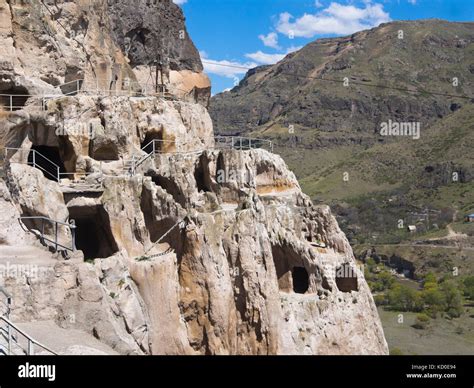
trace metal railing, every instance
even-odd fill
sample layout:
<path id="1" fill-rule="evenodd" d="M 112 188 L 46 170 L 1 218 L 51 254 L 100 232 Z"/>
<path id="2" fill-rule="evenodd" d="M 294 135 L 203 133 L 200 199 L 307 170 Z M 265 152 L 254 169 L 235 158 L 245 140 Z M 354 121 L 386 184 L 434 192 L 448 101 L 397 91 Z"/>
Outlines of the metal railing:
<path id="1" fill-rule="evenodd" d="M 240 150 L 265 149 L 273 153 L 273 142 L 266 139 L 262 139 L 246 137 L 224 136 L 215 136 L 215 149 L 233 149 Z M 147 154 L 139 158 L 134 155 L 130 161 L 131 165 L 130 169 L 130 173 L 133 177 L 136 173 L 137 168 L 147 160 L 156 154 L 189 154 L 202 152 L 202 150 L 196 151 L 167 151 L 163 146 L 167 144 L 173 144 L 176 148 L 177 142 L 175 141 L 155 139 L 140 149 Z"/>
<path id="2" fill-rule="evenodd" d="M 141 97 L 158 97 L 170 100 L 177 100 L 176 96 L 169 92 L 165 84 L 160 84 L 156 85 L 148 82 L 143 85 L 135 81 L 124 82 L 125 86 L 118 89 L 101 89 L 99 86 L 99 80 L 96 78 L 96 88 L 85 88 L 85 79 L 77 79 L 55 86 L 62 91 L 62 93 L 52 94 L 40 94 L 36 95 L 28 94 L 0 94 L 0 106 L 9 111 L 19 110 L 24 108 L 27 101 L 33 99 L 39 100 L 35 103 L 28 102 L 28 106 L 33 106 L 38 107 L 41 111 L 47 110 L 47 101 L 53 100 L 69 96 L 74 96 L 80 93 L 85 95 L 96 96 L 118 96 Z M 183 92 L 187 95 L 193 91 L 181 89 L 174 86 L 173 90 Z"/>
<path id="3" fill-rule="evenodd" d="M 163 152 L 164 146 L 168 145 L 172 147 L 176 147 L 177 143 L 176 141 L 172 140 L 168 140 L 154 139 L 140 149 L 148 154 L 151 153 L 170 153 L 168 152 Z"/>
<path id="4" fill-rule="evenodd" d="M 247 150 L 256 149 L 260 148 L 265 149 L 273 153 L 273 142 L 269 140 L 265 139 L 235 136 L 224 136 L 215 136 L 215 142 L 216 148 L 221 149 L 226 149 Z"/>
<path id="5" fill-rule="evenodd" d="M 79 176 L 79 180 L 84 185 L 91 186 L 95 186 L 95 183 L 84 182 L 84 179 L 95 174 L 102 174 L 102 171 L 98 172 L 61 172 L 58 165 L 34 149 L 24 148 L 17 148 L 7 147 L 5 150 L 5 160 L 9 163 L 14 163 L 25 164 L 37 168 L 44 173 L 44 175 L 51 178 L 58 183 L 63 184 L 62 179 L 68 178 L 74 182 Z M 50 166 L 49 168 L 45 168 L 45 164 Z"/>
<path id="6" fill-rule="evenodd" d="M 0 301 L 0 316 L 5 316 L 9 319 L 10 315 L 12 302 L 12 298 L 10 294 L 2 287 L 0 285 L 0 294 L 2 295 L 2 299 Z"/>
<path id="7" fill-rule="evenodd" d="M 133 155 L 131 161 L 131 167 L 130 171 L 131 175 L 136 175 L 136 169 L 148 159 L 157 154 L 168 154 L 179 153 L 175 150 L 167 153 L 165 149 L 164 149 L 166 145 L 176 148 L 177 143 L 173 140 L 166 140 L 154 139 L 140 149 L 146 153 L 146 155 L 137 158 L 137 156 Z"/>
<path id="8" fill-rule="evenodd" d="M 70 220 L 69 223 L 53 220 L 47 217 L 41 216 L 28 216 L 24 217 L 19 217 L 19 221 L 22 222 L 25 220 L 36 221 L 40 221 L 41 223 L 39 232 L 41 240 L 49 242 L 53 244 L 55 251 L 58 251 L 58 247 L 62 248 L 65 250 L 73 252 L 76 250 L 75 243 L 75 231 L 77 227 L 74 220 Z M 59 226 L 64 226 L 68 227 L 71 232 L 71 242 L 70 246 L 62 245 L 58 240 Z M 45 222 L 48 222 L 53 225 L 54 239 L 47 237 L 45 233 Z M 24 223 L 27 228 L 29 229 L 27 225 Z"/>
<path id="9" fill-rule="evenodd" d="M 11 112 L 12 111 L 23 109 L 27 100 L 33 96 L 21 94 L 0 94 L 0 96 L 1 106 Z"/>
<path id="10" fill-rule="evenodd" d="M 57 355 L 57 353 L 39 342 L 13 324 L 8 318 L 0 316 L 0 323 L 4 324 L 0 326 L 0 335 L 6 342 L 5 350 L 0 348 L 0 352 L 2 352 L 6 355 L 35 355 L 35 348 L 39 348 L 52 355 Z"/>
<path id="11" fill-rule="evenodd" d="M 52 95 L 42 94 L 35 95 L 29 94 L 0 94 L 0 105 L 5 109 L 11 112 L 17 110 L 23 109 L 28 101 L 30 102 L 28 106 L 38 107 L 41 110 L 46 110 L 47 105 L 47 101 L 51 99 L 60 98 L 66 96 L 76 95 L 80 92 L 84 79 L 78 79 L 58 85 L 57 87 L 63 90 L 64 87 L 73 86 L 72 90 L 68 92 L 59 94 L 50 94 Z M 38 100 L 31 104 L 31 99 Z"/>
<path id="12" fill-rule="evenodd" d="M 55 163 L 34 149 L 5 147 L 5 160 L 9 163 L 13 163 L 26 164 L 32 166 L 41 170 L 45 174 L 49 176 L 59 183 L 60 179 L 60 167 Z M 52 169 L 49 171 L 39 164 L 37 164 L 41 161 L 46 162 Z M 18 157 L 20 160 L 12 160 L 13 156 L 10 158 L 10 153 L 14 150 L 14 156 Z M 22 154 L 25 151 L 27 155 Z M 19 151 L 20 155 L 16 155 Z M 52 173 L 53 169 L 56 173 Z"/>
<path id="13" fill-rule="evenodd" d="M 84 79 L 77 79 L 58 85 L 58 86 L 61 90 L 62 91 L 64 96 L 69 96 L 78 94 L 81 90 L 82 86 L 84 82 Z M 68 87 L 68 86 L 70 85 L 75 86 L 75 90 L 74 87 L 71 91 L 64 93 L 63 87 Z"/>
<path id="14" fill-rule="evenodd" d="M 99 80 L 96 78 L 96 88 L 85 89 L 84 85 L 85 79 L 77 79 L 56 86 L 63 92 L 56 94 L 40 94 L 36 95 L 28 94 L 0 94 L 0 106 L 9 111 L 13 111 L 23 109 L 29 100 L 28 106 L 38 107 L 42 111 L 47 110 L 47 101 L 53 100 L 69 96 L 74 96 L 80 93 L 85 95 L 96 96 L 118 96 L 141 97 L 158 97 L 169 100 L 177 100 L 176 96 L 169 92 L 165 84 L 161 84 L 155 85 L 148 82 L 143 85 L 138 82 L 134 81 L 125 82 L 124 88 L 114 89 L 101 89 L 99 86 Z M 189 95 L 192 91 L 181 89 L 173 86 L 173 90 L 185 93 L 185 97 Z M 35 103 L 31 103 L 31 99 L 39 100 Z M 71 85 L 71 90 L 68 89 Z"/>

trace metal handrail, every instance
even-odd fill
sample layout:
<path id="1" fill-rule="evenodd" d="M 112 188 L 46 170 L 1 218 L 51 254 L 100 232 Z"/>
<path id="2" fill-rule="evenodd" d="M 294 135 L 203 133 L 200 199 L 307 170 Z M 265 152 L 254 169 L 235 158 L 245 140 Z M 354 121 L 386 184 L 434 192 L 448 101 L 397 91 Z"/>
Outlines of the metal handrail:
<path id="1" fill-rule="evenodd" d="M 11 97 L 9 96 L 18 97 L 38 97 L 41 95 L 38 95 L 34 96 L 36 95 L 22 94 L 1 94 L 0 92 L 0 96 L 5 97 Z"/>
<path id="2" fill-rule="evenodd" d="M 61 87 L 69 85 L 75 83 L 76 85 L 76 89 L 68 93 L 56 94 L 40 94 L 36 95 L 28 94 L 0 94 L 0 97 L 8 97 L 9 101 L 9 111 L 13 111 L 15 109 L 24 107 L 24 105 L 13 105 L 13 98 L 17 97 L 21 97 L 29 99 L 32 98 L 38 98 L 42 100 L 42 102 L 40 105 L 43 111 L 45 107 L 44 100 L 48 98 L 51 99 L 51 98 L 67 96 L 79 93 L 79 92 L 84 81 L 84 79 L 79 79 L 71 81 L 58 85 L 57 88 L 61 89 Z"/>
<path id="3" fill-rule="evenodd" d="M 53 243 L 55 247 L 55 251 L 58 251 L 58 246 L 66 250 L 73 252 L 76 250 L 75 243 L 75 231 L 77 227 L 74 220 L 72 220 L 68 223 L 50 219 L 50 218 L 43 216 L 24 216 L 19 218 L 20 223 L 24 220 L 41 220 L 41 239 L 49 242 Z M 67 226 L 71 231 L 71 239 L 72 239 L 70 247 L 63 245 L 58 242 L 58 225 Z M 45 220 L 53 224 L 54 224 L 54 233 L 55 239 L 53 240 L 47 237 L 46 237 L 44 229 L 45 229 Z"/>
<path id="4" fill-rule="evenodd" d="M 7 355 L 12 355 L 12 343 L 16 344 L 26 355 L 34 355 L 35 351 L 34 346 L 40 347 L 47 352 L 53 355 L 58 355 L 57 353 L 33 338 L 29 335 L 20 329 L 15 325 L 7 318 L 0 316 L 0 321 L 6 322 L 7 328 Z M 12 330 L 13 330 L 22 336 L 27 340 L 27 346 L 25 350 L 18 341 L 19 340 L 14 339 Z"/>
<path id="5" fill-rule="evenodd" d="M 142 164 L 149 158 L 157 153 L 164 153 L 157 150 L 155 144 L 158 143 L 168 143 L 175 144 L 176 146 L 176 141 L 170 140 L 168 140 L 154 139 L 147 144 L 143 147 L 140 149 L 146 153 L 146 155 L 137 160 L 135 160 L 135 156 L 132 156 L 131 162 L 132 162 L 131 170 L 131 174 L 135 176 L 136 170 L 136 168 L 140 166 Z M 151 144 L 152 146 L 152 150 L 151 152 L 147 152 L 146 150 Z"/>
<path id="6" fill-rule="evenodd" d="M 264 148 L 258 146 L 258 143 L 267 145 L 273 154 L 273 142 L 267 139 L 246 137 L 238 136 L 228 136 L 218 135 L 214 137 L 216 145 L 221 144 L 223 139 L 224 144 L 228 144 L 226 140 L 230 140 L 230 149 L 241 149 L 245 148 L 249 149 L 253 149 Z M 255 146 L 256 147 L 252 147 L 252 141 Z"/>
<path id="7" fill-rule="evenodd" d="M 79 79 L 58 85 L 57 88 L 61 89 L 61 87 L 76 83 L 76 89 L 67 93 L 55 94 L 39 94 L 35 95 L 29 94 L 0 94 L 0 97 L 6 97 L 9 99 L 8 110 L 11 111 L 20 109 L 24 107 L 24 105 L 13 105 L 13 98 L 18 97 L 23 97 L 28 99 L 33 98 L 37 98 L 43 100 L 39 105 L 43 111 L 46 108 L 45 101 L 76 95 L 80 93 L 90 95 L 110 95 L 136 97 L 142 96 L 149 97 L 159 97 L 167 99 L 176 99 L 173 94 L 166 90 L 166 85 L 158 85 L 162 91 L 156 92 L 149 92 L 147 83 L 144 88 L 137 82 L 132 83 L 139 86 L 140 90 L 136 91 L 131 89 L 131 86 L 127 89 L 114 90 L 106 89 L 83 89 L 81 85 L 84 85 L 84 79 Z M 173 88 L 176 90 L 186 92 L 190 92 L 179 88 Z M 31 104 L 28 106 L 37 106 Z"/>
<path id="8" fill-rule="evenodd" d="M 37 151 L 33 149 L 21 148 L 5 147 L 5 159 L 10 162 L 8 152 L 12 150 L 15 151 L 25 151 L 32 152 L 32 162 L 26 161 L 26 165 L 31 165 L 34 167 L 39 169 L 48 174 L 52 177 L 58 182 L 60 182 L 60 167 L 55 163 Z M 36 155 L 38 155 L 51 164 L 56 170 L 56 176 L 50 172 L 46 170 L 36 163 Z M 14 163 L 25 164 L 20 162 L 12 162 Z"/>
<path id="9" fill-rule="evenodd" d="M 151 144 L 152 148 L 152 152 L 154 153 L 158 153 L 159 151 L 155 145 L 157 143 L 167 143 L 176 144 L 176 142 L 175 141 L 156 139 L 154 139 L 140 149 L 145 152 L 146 152 L 146 150 Z"/>

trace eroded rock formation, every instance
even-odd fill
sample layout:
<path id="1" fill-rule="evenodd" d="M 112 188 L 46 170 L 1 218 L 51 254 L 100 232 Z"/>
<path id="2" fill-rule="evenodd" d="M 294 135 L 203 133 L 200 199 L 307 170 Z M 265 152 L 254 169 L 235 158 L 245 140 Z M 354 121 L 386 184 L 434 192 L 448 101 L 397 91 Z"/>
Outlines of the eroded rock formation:
<path id="1" fill-rule="evenodd" d="M 53 321 L 65 330 L 83 330 L 121 354 L 386 354 L 387 346 L 374 302 L 347 240 L 327 206 L 314 206 L 279 156 L 261 148 L 225 149 L 215 142 L 210 118 L 200 98 L 189 99 L 177 92 L 172 99 L 153 95 L 127 96 L 122 77 L 141 79 L 135 74 L 137 66 L 150 66 L 143 43 L 134 50 L 132 59 L 125 56 L 123 38 L 136 28 L 137 14 L 118 25 L 116 19 L 124 12 L 163 12 L 172 30 L 183 28 L 183 15 L 170 1 L 157 2 L 156 9 L 141 3 L 131 10 L 119 2 L 96 1 L 90 10 L 85 2 L 44 2 L 55 16 L 39 11 L 43 3 L 11 1 L 0 2 L 2 26 L 0 46 L 8 52 L 1 88 L 8 91 L 9 80 L 30 93 L 55 94 L 38 107 L 31 96 L 20 110 L 2 112 L 1 141 L 7 148 L 0 200 L 2 212 L 0 264 L 37 265 L 38 273 L 22 272 L 0 276 L 0 284 L 13 295 L 13 322 Z M 204 78 L 191 41 L 183 49 L 154 23 L 154 15 L 144 21 L 145 45 L 155 45 L 155 37 L 162 36 L 174 64 L 171 71 L 187 71 Z M 66 246 L 74 233 L 77 250 L 66 259 L 40 243 L 41 224 L 36 221 L 17 221 L 20 216 L 42 216 L 66 223 L 58 231 L 58 240 Z M 106 95 L 89 93 L 85 89 L 73 96 L 58 96 L 57 86 L 73 74 L 84 78 L 84 86 L 96 82 L 95 73 L 107 78 L 104 84 L 117 83 Z M 68 36 L 59 27 L 49 36 L 39 28 L 56 26 L 60 21 L 72 31 Z M 28 61 L 29 46 L 42 58 L 42 63 Z M 47 236 L 55 233 L 54 228 L 45 230 Z M 66 224 L 75 221 L 75 232 Z M 349 275 L 341 275 L 341 268 L 347 269 Z"/>

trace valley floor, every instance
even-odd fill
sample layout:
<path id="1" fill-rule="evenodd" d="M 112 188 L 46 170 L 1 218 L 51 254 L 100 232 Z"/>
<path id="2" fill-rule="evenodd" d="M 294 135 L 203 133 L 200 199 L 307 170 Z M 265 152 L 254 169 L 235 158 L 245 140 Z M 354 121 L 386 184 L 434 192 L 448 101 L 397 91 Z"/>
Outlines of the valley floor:
<path id="1" fill-rule="evenodd" d="M 389 346 L 391 354 L 416 355 L 474 355 L 474 307 L 467 307 L 468 311 L 459 318 L 449 320 L 442 318 L 431 320 L 430 325 L 427 329 L 422 330 L 413 328 L 412 326 L 416 318 L 417 313 L 406 312 L 402 313 L 391 311 L 387 311 L 380 307 L 378 309 L 387 342 Z M 398 323 L 399 314 L 403 314 L 403 323 Z"/>

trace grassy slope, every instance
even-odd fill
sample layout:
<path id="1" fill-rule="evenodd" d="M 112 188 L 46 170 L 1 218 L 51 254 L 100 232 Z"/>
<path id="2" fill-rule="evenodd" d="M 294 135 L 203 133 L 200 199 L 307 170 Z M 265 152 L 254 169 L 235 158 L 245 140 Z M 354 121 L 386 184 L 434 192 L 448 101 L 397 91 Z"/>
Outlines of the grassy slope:
<path id="1" fill-rule="evenodd" d="M 404 354 L 425 355 L 470 355 L 474 354 L 474 326 L 472 323 L 474 311 L 473 307 L 468 307 L 466 313 L 459 318 L 450 320 L 439 318 L 431 320 L 429 328 L 422 330 L 411 327 L 415 321 L 417 314 L 408 312 L 403 313 L 403 323 L 398 323 L 398 312 L 386 311 L 379 307 L 379 314 L 381 318 L 385 334 L 390 350 L 397 348 Z"/>

